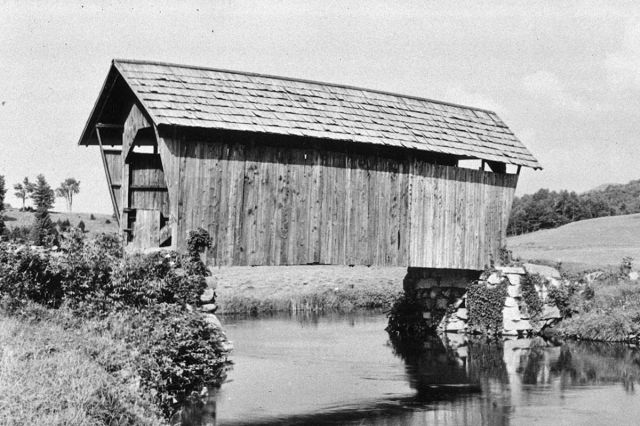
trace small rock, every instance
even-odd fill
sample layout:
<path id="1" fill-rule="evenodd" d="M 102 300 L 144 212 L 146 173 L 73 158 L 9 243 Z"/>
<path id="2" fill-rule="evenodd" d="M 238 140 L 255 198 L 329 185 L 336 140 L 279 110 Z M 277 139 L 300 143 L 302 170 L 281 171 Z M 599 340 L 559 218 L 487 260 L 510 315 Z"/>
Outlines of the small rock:
<path id="1" fill-rule="evenodd" d="M 500 283 L 502 279 L 501 278 L 498 274 L 499 273 L 494 272 L 487 278 L 487 282 L 490 284 L 495 285 Z"/>
<path id="2" fill-rule="evenodd" d="M 547 278 L 554 278 L 559 279 L 561 278 L 560 274 L 558 270 L 550 266 L 533 264 L 529 263 L 525 263 L 523 266 L 527 273 L 532 274 L 538 274 Z"/>
<path id="3" fill-rule="evenodd" d="M 204 303 L 210 302 L 214 299 L 214 295 L 215 295 L 214 289 L 210 288 L 206 288 L 200 297 L 200 301 Z"/>
<path id="4" fill-rule="evenodd" d="M 640 275 L 638 271 L 631 271 L 628 276 L 631 281 L 637 281 L 640 277 Z"/>
<path id="5" fill-rule="evenodd" d="M 431 319 L 431 312 L 423 312 L 422 317 L 423 315 L 423 319 Z"/>
<path id="6" fill-rule="evenodd" d="M 216 328 L 221 329 L 222 329 L 222 325 L 216 315 L 212 314 L 205 314 L 204 317 L 205 321 Z"/>
<path id="7" fill-rule="evenodd" d="M 182 268 L 175 268 L 174 271 L 175 275 L 182 277 L 186 276 L 187 275 L 186 271 Z"/>
<path id="8" fill-rule="evenodd" d="M 595 271 L 585 275 L 584 277 L 587 282 L 588 283 L 592 283 L 603 275 L 605 273 L 602 271 Z"/>
<path id="9" fill-rule="evenodd" d="M 464 302 L 464 298 L 459 298 L 453 303 L 454 308 L 459 308 Z"/>
<path id="10" fill-rule="evenodd" d="M 559 319 L 561 318 L 561 314 L 559 310 L 556 306 L 545 304 L 543 307 L 543 311 L 541 315 L 542 320 L 543 319 Z"/>
<path id="11" fill-rule="evenodd" d="M 212 313 L 216 311 L 217 309 L 217 305 L 212 303 L 210 304 L 205 304 L 200 307 L 201 311 L 206 312 L 210 312 Z"/>

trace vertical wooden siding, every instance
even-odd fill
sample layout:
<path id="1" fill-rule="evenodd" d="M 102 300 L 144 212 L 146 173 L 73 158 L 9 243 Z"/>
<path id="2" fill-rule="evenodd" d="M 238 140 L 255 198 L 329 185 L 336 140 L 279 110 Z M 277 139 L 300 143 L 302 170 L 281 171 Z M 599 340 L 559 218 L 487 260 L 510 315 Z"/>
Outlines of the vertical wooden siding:
<path id="1" fill-rule="evenodd" d="M 275 265 L 321 263 L 473 269 L 482 269 L 503 243 L 517 176 L 435 165 L 413 159 L 399 160 L 372 155 L 350 154 L 308 149 L 286 149 L 267 146 L 181 140 L 177 138 L 161 138 L 159 148 L 170 193 L 174 243 L 183 248 L 186 232 L 200 226 L 207 228 L 215 240 L 209 254 L 210 260 L 216 265 Z"/>

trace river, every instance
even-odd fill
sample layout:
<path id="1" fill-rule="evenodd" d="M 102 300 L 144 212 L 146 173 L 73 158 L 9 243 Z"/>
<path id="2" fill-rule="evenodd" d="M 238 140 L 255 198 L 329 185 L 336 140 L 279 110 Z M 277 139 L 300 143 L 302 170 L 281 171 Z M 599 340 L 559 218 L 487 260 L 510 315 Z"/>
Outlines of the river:
<path id="1" fill-rule="evenodd" d="M 419 345 L 399 346 L 391 343 L 385 330 L 386 320 L 385 314 L 361 313 L 349 315 L 332 314 L 324 315 L 279 316 L 266 318 L 222 318 L 228 333 L 236 348 L 232 356 L 234 366 L 222 387 L 212 392 L 204 409 L 194 412 L 184 424 L 219 425 L 432 425 L 513 425 L 532 424 L 565 425 L 640 424 L 640 397 L 635 390 L 636 381 L 640 378 L 640 350 L 630 346 L 573 342 L 553 344 L 538 338 L 490 342 L 453 335 L 432 339 Z"/>

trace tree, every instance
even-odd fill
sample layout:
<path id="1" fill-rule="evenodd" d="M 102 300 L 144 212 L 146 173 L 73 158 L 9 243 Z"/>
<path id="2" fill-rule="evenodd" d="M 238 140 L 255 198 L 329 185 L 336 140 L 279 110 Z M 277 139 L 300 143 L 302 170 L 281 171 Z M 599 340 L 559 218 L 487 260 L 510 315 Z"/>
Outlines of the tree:
<path id="1" fill-rule="evenodd" d="M 26 209 L 25 208 L 26 200 L 32 193 L 34 189 L 34 184 L 29 181 L 28 177 L 25 177 L 22 183 L 18 183 L 14 185 L 14 190 L 16 191 L 14 194 L 16 197 L 22 200 L 22 210 Z"/>
<path id="2" fill-rule="evenodd" d="M 54 243 L 57 237 L 55 226 L 49 215 L 49 210 L 53 205 L 55 199 L 54 192 L 46 181 L 42 174 L 37 176 L 35 185 L 31 197 L 36 207 L 35 218 L 31 233 L 31 238 L 34 244 L 39 245 L 50 245 Z"/>
<path id="3" fill-rule="evenodd" d="M 5 179 L 3 175 L 0 175 L 0 235 L 4 234 L 5 229 L 4 218 L 3 214 L 4 208 L 4 199 L 6 192 L 5 183 Z"/>
<path id="4" fill-rule="evenodd" d="M 67 209 L 70 213 L 72 209 L 73 196 L 79 193 L 79 188 L 80 182 L 73 178 L 66 178 L 60 185 L 56 190 L 56 195 L 65 199 L 67 205 Z"/>

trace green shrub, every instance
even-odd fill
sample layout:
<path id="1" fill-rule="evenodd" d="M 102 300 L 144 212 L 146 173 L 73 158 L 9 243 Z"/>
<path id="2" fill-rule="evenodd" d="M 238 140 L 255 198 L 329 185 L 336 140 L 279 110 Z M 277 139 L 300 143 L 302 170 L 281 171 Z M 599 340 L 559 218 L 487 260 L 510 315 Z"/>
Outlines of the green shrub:
<path id="1" fill-rule="evenodd" d="M 86 226 L 84 222 L 84 221 L 81 220 L 78 224 L 77 227 L 79 229 L 83 232 L 86 232 Z"/>
<path id="2" fill-rule="evenodd" d="M 487 285 L 484 281 L 478 281 L 471 284 L 467 290 L 467 298 L 466 303 L 469 317 L 468 324 L 469 328 L 477 332 L 483 332 L 500 333 L 503 328 L 503 309 L 507 293 L 507 285 L 504 281 L 494 286 Z"/>
<path id="3" fill-rule="evenodd" d="M 556 287 L 554 286 L 551 287 L 548 292 L 548 297 L 549 301 L 557 307 L 564 318 L 571 316 L 573 310 L 571 306 L 571 301 L 572 291 L 567 285 L 561 285 Z"/>
<path id="4" fill-rule="evenodd" d="M 423 313 L 424 307 L 417 298 L 406 293 L 401 293 L 393 304 L 387 315 L 389 319 L 386 330 L 390 335 L 392 339 L 399 340 L 412 340 L 426 336 L 434 331 L 429 325 L 428 321 L 423 318 Z"/>
<path id="5" fill-rule="evenodd" d="M 206 249 L 211 247 L 212 241 L 209 232 L 202 228 L 198 228 L 195 230 L 189 231 L 188 234 L 186 244 L 187 242 L 187 253 L 193 257 L 198 257 L 200 253 L 204 252 Z"/>
<path id="6" fill-rule="evenodd" d="M 152 254 L 123 256 L 121 240 L 117 236 L 101 235 L 89 241 L 79 229 L 66 233 L 59 250 L 44 247 L 36 250 L 10 243 L 0 243 L 0 298 L 5 312 L 29 321 L 52 320 L 66 328 L 83 330 L 121 340 L 132 348 L 133 361 L 120 359 L 108 353 L 96 352 L 89 355 L 108 371 L 121 371 L 125 363 L 132 362 L 143 384 L 168 416 L 172 413 L 177 405 L 198 394 L 206 384 L 219 384 L 224 377 L 227 351 L 223 343 L 226 339 L 220 330 L 210 325 L 202 314 L 184 306 L 196 303 L 206 286 L 204 275 L 206 269 L 199 258 L 175 252 L 159 252 Z M 107 418 L 122 411 L 117 406 L 96 416 Z M 98 394 L 99 406 L 104 407 L 110 395 Z M 43 307 L 56 308 L 53 314 Z"/>
<path id="7" fill-rule="evenodd" d="M 545 278 L 538 274 L 526 274 L 521 281 L 521 287 L 522 297 L 529 311 L 530 316 L 534 319 L 542 313 L 543 303 L 538 294 L 536 287 L 540 288 L 547 283 L 546 282 Z"/>

